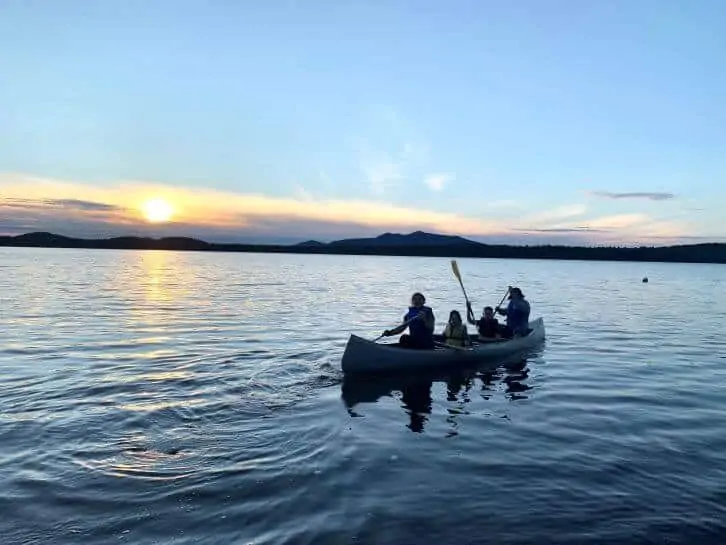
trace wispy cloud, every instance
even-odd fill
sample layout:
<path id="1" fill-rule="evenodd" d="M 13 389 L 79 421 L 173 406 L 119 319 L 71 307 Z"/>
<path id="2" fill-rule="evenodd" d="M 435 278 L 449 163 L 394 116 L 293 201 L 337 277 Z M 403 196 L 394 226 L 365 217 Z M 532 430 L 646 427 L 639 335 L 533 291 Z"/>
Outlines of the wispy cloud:
<path id="1" fill-rule="evenodd" d="M 447 173 L 436 173 L 430 175 L 425 178 L 424 183 L 433 191 L 442 191 L 447 184 L 454 180 L 454 175 Z"/>
<path id="2" fill-rule="evenodd" d="M 104 188 L 71 182 L 62 182 L 16 176 L 0 175 L 0 193 L 14 201 L 18 199 L 38 200 L 42 194 L 45 199 L 72 201 L 88 195 L 87 202 L 107 203 L 111 207 L 106 213 L 108 222 L 145 225 L 140 211 L 145 200 L 160 195 L 171 202 L 176 211 L 175 222 L 189 226 L 210 227 L 233 230 L 263 223 L 278 225 L 293 221 L 303 221 L 342 225 L 347 224 L 392 229 L 428 229 L 437 231 L 466 234 L 495 232 L 500 229 L 495 222 L 466 217 L 450 213 L 429 211 L 376 201 L 323 199 L 298 191 L 294 197 L 282 198 L 253 194 L 241 194 L 203 189 L 181 189 L 158 184 L 126 183 Z M 73 216 L 79 218 L 92 213 L 98 215 L 99 210 L 57 210 L 55 220 Z M 46 207 L 37 211 L 36 217 L 48 219 Z M 0 216 L 10 211 L 0 206 Z"/>
<path id="3" fill-rule="evenodd" d="M 512 230 L 522 232 L 551 233 L 558 233 L 562 234 L 575 233 L 602 233 L 609 232 L 608 230 L 600 229 L 595 229 L 585 226 L 579 226 L 581 227 L 558 228 L 536 228 L 526 229 L 516 228 Z"/>
<path id="4" fill-rule="evenodd" d="M 368 143 L 360 141 L 356 145 L 358 157 L 360 167 L 372 192 L 377 195 L 381 195 L 393 185 L 399 182 L 403 179 L 408 157 L 408 154 L 406 149 L 395 157 L 390 153 L 385 151 L 373 149 Z"/>
<path id="5" fill-rule="evenodd" d="M 533 224 L 549 224 L 553 222 L 557 222 L 571 218 L 582 216 L 587 212 L 588 208 L 585 204 L 576 203 L 556 207 L 552 209 L 546 210 L 532 214 L 523 219 L 524 221 Z M 555 227 L 557 225 L 550 225 L 551 227 Z"/>
<path id="6" fill-rule="evenodd" d="M 34 210 L 46 208 L 60 208 L 70 210 L 95 211 L 113 211 L 120 210 L 119 206 L 104 203 L 89 201 L 78 199 L 36 199 L 14 198 L 0 198 L 0 207 Z"/>
<path id="7" fill-rule="evenodd" d="M 670 200 L 676 198 L 675 194 L 668 192 L 623 192 L 619 193 L 615 192 L 599 191 L 591 191 L 590 194 L 597 197 L 601 198 L 617 200 L 622 199 L 636 199 L 656 201 L 661 201 Z"/>
<path id="8" fill-rule="evenodd" d="M 363 174 L 372 193 L 377 196 L 383 195 L 390 189 L 402 183 L 421 179 L 422 170 L 429 168 L 430 148 L 420 132 L 393 107 L 377 104 L 365 109 L 362 124 L 351 141 L 352 149 L 360 170 Z"/>
<path id="9" fill-rule="evenodd" d="M 314 198 L 310 191 L 303 186 L 299 184 L 295 184 L 293 193 L 295 197 L 301 201 L 310 201 L 314 200 Z"/>
<path id="10" fill-rule="evenodd" d="M 698 235 L 691 226 L 672 220 L 660 220 L 645 214 L 626 214 L 590 217 L 584 204 L 569 204 L 524 217 L 517 208 L 490 221 L 487 216 L 477 217 L 398 205 L 380 201 L 327 199 L 298 187 L 292 195 L 284 198 L 204 189 L 183 188 L 149 182 L 121 182 L 111 185 L 88 184 L 0 173 L 0 229 L 7 234 L 37 230 L 49 230 L 77 236 L 108 236 L 116 234 L 181 235 L 208 237 L 212 240 L 268 239 L 294 236 L 302 239 L 323 236 L 331 240 L 343 236 L 366 236 L 386 231 L 407 232 L 421 230 L 491 239 L 513 237 L 534 243 L 550 240 L 569 240 L 587 243 L 640 241 L 660 237 L 668 239 Z M 171 202 L 175 210 L 174 222 L 151 225 L 144 220 L 141 210 L 144 201 L 160 196 Z"/>

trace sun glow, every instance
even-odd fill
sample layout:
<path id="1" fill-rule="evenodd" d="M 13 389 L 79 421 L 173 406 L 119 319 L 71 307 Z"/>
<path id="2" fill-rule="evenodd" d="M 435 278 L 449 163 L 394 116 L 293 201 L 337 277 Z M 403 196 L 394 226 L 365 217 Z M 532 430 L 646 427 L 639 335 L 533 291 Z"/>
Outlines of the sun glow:
<path id="1" fill-rule="evenodd" d="M 142 207 L 142 211 L 147 221 L 154 223 L 167 222 L 172 218 L 174 212 L 173 208 L 169 202 L 160 198 L 154 198 L 145 202 Z"/>

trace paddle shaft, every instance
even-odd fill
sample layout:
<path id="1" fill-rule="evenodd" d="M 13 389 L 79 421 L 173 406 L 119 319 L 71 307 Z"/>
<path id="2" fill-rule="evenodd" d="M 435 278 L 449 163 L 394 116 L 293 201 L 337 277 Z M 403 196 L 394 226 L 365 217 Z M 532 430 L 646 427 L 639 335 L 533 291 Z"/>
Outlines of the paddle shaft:
<path id="1" fill-rule="evenodd" d="M 475 319 L 473 312 L 470 312 L 470 303 L 464 287 L 460 272 L 456 260 L 452 260 L 451 263 L 452 270 L 454 274 L 458 280 L 462 289 L 465 298 L 467 309 L 467 317 L 474 321 Z M 508 287 L 502 299 L 495 309 L 501 307 L 510 291 L 511 291 L 511 286 Z"/>
<path id="2" fill-rule="evenodd" d="M 470 304 L 463 282 L 456 260 L 452 260 L 451 263 L 452 270 L 457 279 L 460 284 L 463 293 L 465 298 L 467 309 L 467 319 L 469 316 L 469 312 Z"/>
<path id="3" fill-rule="evenodd" d="M 508 286 L 508 288 L 499 304 L 495 309 L 501 307 L 501 306 L 504 302 L 511 289 L 511 286 Z"/>
<path id="4" fill-rule="evenodd" d="M 444 348 L 451 349 L 459 351 L 467 351 L 469 350 L 465 347 L 461 347 L 457 346 L 449 345 L 445 343 L 437 341 L 434 341 L 434 345 L 437 346 Z"/>
<path id="5" fill-rule="evenodd" d="M 406 321 L 398 326 L 396 326 L 396 328 L 402 326 L 407 326 L 411 323 L 420 318 L 417 316 L 415 317 L 410 319 Z M 386 336 L 387 335 L 383 334 L 376 338 L 373 342 L 376 342 Z"/>

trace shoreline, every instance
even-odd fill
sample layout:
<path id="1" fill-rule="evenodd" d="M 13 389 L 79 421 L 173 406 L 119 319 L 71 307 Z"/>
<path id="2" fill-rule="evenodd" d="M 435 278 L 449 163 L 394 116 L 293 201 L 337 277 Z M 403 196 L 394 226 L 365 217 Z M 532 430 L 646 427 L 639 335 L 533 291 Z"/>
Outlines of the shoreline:
<path id="1" fill-rule="evenodd" d="M 352 244 L 345 241 L 315 245 L 291 245 L 212 243 L 192 238 L 174 237 L 156 239 L 139 237 L 117 237 L 105 239 L 81 239 L 46 233 L 32 233 L 18 236 L 0 236 L 0 247 L 51 248 L 109 250 L 138 250 L 293 254 L 320 255 L 342 255 L 404 257 L 431 257 L 448 258 L 550 260 L 573 261 L 646 262 L 719 264 L 726 264 L 726 244 L 710 243 L 691 245 L 656 247 L 586 247 L 543 245 L 531 246 L 490 245 L 469 241 L 465 243 L 391 245 L 367 243 Z"/>

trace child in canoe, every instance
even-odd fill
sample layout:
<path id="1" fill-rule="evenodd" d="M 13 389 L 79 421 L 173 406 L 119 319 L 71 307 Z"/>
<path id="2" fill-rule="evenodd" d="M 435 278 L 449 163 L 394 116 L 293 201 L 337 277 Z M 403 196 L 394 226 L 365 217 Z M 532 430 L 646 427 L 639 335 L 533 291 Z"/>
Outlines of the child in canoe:
<path id="1" fill-rule="evenodd" d="M 492 340 L 501 338 L 502 328 L 498 321 L 495 317 L 493 308 L 489 306 L 484 307 L 482 316 L 479 320 L 475 320 L 471 305 L 468 306 L 468 319 L 469 323 L 476 326 L 480 339 L 485 340 Z"/>
<path id="2" fill-rule="evenodd" d="M 450 313 L 449 320 L 443 333 L 444 343 L 450 346 L 462 347 L 470 345 L 470 341 L 466 325 L 464 324 L 460 314 L 457 310 L 452 310 Z"/>

